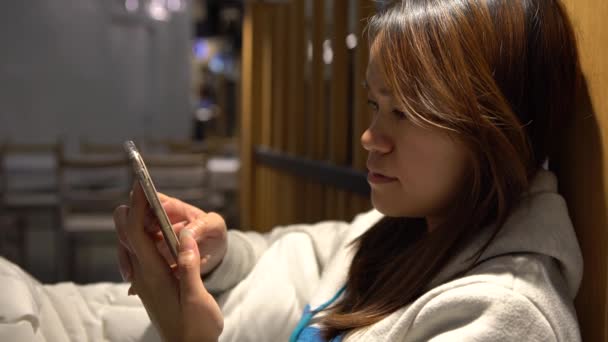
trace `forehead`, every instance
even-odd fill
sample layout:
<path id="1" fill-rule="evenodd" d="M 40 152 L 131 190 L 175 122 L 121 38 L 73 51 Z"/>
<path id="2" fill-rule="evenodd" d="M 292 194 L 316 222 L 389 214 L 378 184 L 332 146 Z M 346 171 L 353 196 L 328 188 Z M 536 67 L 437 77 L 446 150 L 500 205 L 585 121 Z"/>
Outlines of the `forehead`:
<path id="1" fill-rule="evenodd" d="M 370 60 L 367 67 L 366 74 L 366 80 L 365 85 L 370 91 L 378 93 L 385 96 L 390 96 L 392 93 L 386 83 L 384 74 L 384 70 L 382 66 L 377 57 L 370 56 Z"/>

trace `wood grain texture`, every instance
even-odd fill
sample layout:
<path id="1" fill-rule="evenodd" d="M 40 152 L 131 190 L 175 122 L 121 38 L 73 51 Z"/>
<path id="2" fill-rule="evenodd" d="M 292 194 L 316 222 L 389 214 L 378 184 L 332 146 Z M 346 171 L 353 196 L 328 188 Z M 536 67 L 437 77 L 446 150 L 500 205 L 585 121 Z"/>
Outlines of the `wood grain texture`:
<path id="1" fill-rule="evenodd" d="M 349 83 L 348 78 L 349 64 L 348 66 L 346 41 L 348 26 L 348 0 L 334 0 L 333 13 L 332 12 L 333 21 L 332 39 L 333 57 L 331 68 L 331 97 L 329 119 L 329 160 L 340 165 L 345 165 L 347 161 L 349 142 L 348 122 L 349 118 L 348 112 L 348 99 L 347 99 Z"/>
<path id="2" fill-rule="evenodd" d="M 253 105 L 255 101 L 253 88 L 254 72 L 254 11 L 254 4 L 246 3 L 243 25 L 242 38 L 241 72 L 240 117 L 240 152 L 241 166 L 239 180 L 240 185 L 239 198 L 240 222 L 242 227 L 250 227 L 252 216 L 253 195 L 252 190 L 254 185 L 252 176 L 253 164 L 253 154 L 252 127 Z"/>
<path id="3" fill-rule="evenodd" d="M 326 92 L 324 71 L 325 67 L 323 59 L 323 45 L 326 38 L 325 11 L 325 0 L 313 0 L 312 33 L 312 46 L 313 50 L 312 59 L 312 67 L 311 102 L 312 106 L 307 116 L 309 119 L 307 123 L 308 156 L 314 159 L 320 160 L 324 158 L 327 146 L 326 125 L 327 120 L 326 105 Z"/>
<path id="4" fill-rule="evenodd" d="M 361 76 L 357 77 L 358 84 L 353 86 L 352 61 L 345 43 L 346 36 L 350 32 L 348 16 L 361 6 L 358 1 L 334 0 L 330 3 L 322 0 L 291 0 L 279 2 L 247 1 L 243 37 L 241 92 L 241 155 L 242 159 L 241 182 L 241 220 L 246 228 L 266 231 L 277 225 L 299 222 L 312 222 L 324 219 L 351 219 L 355 214 L 367 208 L 366 201 L 358 196 L 262 165 L 257 165 L 253 153 L 254 147 L 265 146 L 290 155 L 331 162 L 343 166 L 352 166 L 353 143 L 360 147 L 358 136 L 351 141 L 353 124 L 354 90 L 360 87 Z M 325 64 L 323 53 L 324 42 L 331 37 L 334 62 L 330 65 Z M 310 1 L 313 13 L 306 14 L 304 1 Z M 367 49 L 366 44 L 357 55 L 365 59 Z M 311 59 L 307 60 L 308 44 L 313 46 Z M 359 76 L 367 65 L 366 59 L 365 66 L 357 68 Z M 352 16 L 351 23 L 361 21 Z M 358 127 L 367 126 L 364 119 Z M 357 25 L 356 30 L 362 30 L 362 25 Z"/>
<path id="5" fill-rule="evenodd" d="M 608 185 L 605 165 L 608 155 L 608 67 L 608 30 L 605 23 L 608 16 L 608 2 L 604 0 L 564 0 L 563 2 L 572 21 L 577 35 L 582 71 L 586 80 L 576 96 L 579 102 L 575 118 L 564 141 L 560 163 L 559 175 L 561 192 L 565 195 L 581 246 L 585 263 L 583 281 L 576 300 L 576 306 L 582 333 L 583 341 L 608 341 L 608 208 L 607 203 Z"/>
<path id="6" fill-rule="evenodd" d="M 283 3 L 277 6 L 275 17 L 275 22 L 273 44 L 274 60 L 273 87 L 273 115 L 274 119 L 273 124 L 273 141 L 272 148 L 278 151 L 287 152 L 287 131 L 288 107 L 286 101 L 287 97 L 288 73 L 288 54 L 287 50 L 289 34 L 288 26 L 289 14 L 289 3 Z M 273 218 L 272 226 L 285 224 L 289 217 L 293 203 L 293 195 L 291 194 L 287 176 L 281 172 L 276 172 L 274 189 L 276 198 L 276 203 L 275 214 Z"/>
<path id="7" fill-rule="evenodd" d="M 331 37 L 333 56 L 331 67 L 330 92 L 331 91 L 328 135 L 329 159 L 331 162 L 339 165 L 346 165 L 350 146 L 349 133 L 348 97 L 347 99 L 349 85 L 348 78 L 349 66 L 347 56 L 346 38 L 348 30 L 348 17 L 349 9 L 347 0 L 333 0 L 332 13 L 330 14 L 332 19 L 331 23 Z M 326 210 L 325 217 L 334 218 L 339 218 L 344 216 L 345 198 L 344 194 L 333 188 L 329 188 L 325 190 L 325 196 L 326 200 L 325 205 Z"/>
<path id="8" fill-rule="evenodd" d="M 366 72 L 369 59 L 369 42 L 364 32 L 365 26 L 369 17 L 375 13 L 374 2 L 364 1 L 359 1 L 357 10 L 359 19 L 357 22 L 357 29 L 358 44 L 355 51 L 355 66 L 353 87 L 354 101 L 354 109 L 352 118 L 353 122 L 352 143 L 353 167 L 360 170 L 366 170 L 366 164 L 367 154 L 361 146 L 360 142 L 360 138 L 364 131 L 369 126 L 371 119 L 367 103 L 367 93 L 362 85 L 366 78 Z"/>

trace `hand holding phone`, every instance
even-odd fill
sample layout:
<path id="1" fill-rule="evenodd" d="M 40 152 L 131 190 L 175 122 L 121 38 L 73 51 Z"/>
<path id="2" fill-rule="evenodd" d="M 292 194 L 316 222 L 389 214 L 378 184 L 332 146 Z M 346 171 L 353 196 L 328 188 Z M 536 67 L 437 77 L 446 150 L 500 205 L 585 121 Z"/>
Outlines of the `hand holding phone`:
<path id="1" fill-rule="evenodd" d="M 167 215 L 161 204 L 151 177 L 140 154 L 133 141 L 126 141 L 124 144 L 124 148 L 132 164 L 133 171 L 144 192 L 145 196 L 157 219 L 164 238 L 175 261 L 177 262 L 179 247 L 179 241 L 174 231 Z"/>

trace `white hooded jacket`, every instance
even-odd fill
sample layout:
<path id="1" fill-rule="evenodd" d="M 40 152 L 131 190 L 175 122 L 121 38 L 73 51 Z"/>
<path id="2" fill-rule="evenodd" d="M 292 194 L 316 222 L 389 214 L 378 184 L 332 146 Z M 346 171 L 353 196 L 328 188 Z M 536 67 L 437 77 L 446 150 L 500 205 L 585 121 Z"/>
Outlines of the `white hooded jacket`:
<path id="1" fill-rule="evenodd" d="M 560 341 L 577 342 L 580 337 L 573 300 L 578 290 L 582 276 L 582 257 L 564 200 L 557 192 L 556 176 L 547 171 L 540 171 L 518 207 L 512 212 L 500 233 L 482 256 L 477 266 L 460 278 L 449 280 L 468 265 L 467 261 L 487 239 L 488 229 L 447 265 L 434 280 L 426 293 L 409 305 L 395 312 L 372 326 L 349 333 L 343 341 Z M 208 290 L 217 293 L 225 316 L 225 329 L 219 341 L 287 341 L 307 303 L 314 308 L 331 298 L 345 283 L 353 252 L 347 245 L 378 221 L 383 216 L 375 210 L 356 217 L 352 223 L 324 222 L 314 225 L 296 225 L 277 228 L 267 235 L 234 231 L 229 232 L 228 252 L 221 264 L 205 281 Z"/>
<path id="2" fill-rule="evenodd" d="M 462 277 L 451 281 L 452 275 L 467 267 L 466 260 L 486 240 L 483 235 L 450 262 L 435 279 L 426 293 L 410 304 L 370 327 L 349 333 L 343 341 L 434 341 L 558 341 L 579 342 L 580 338 L 573 301 L 582 277 L 582 258 L 564 200 L 556 192 L 556 178 L 549 172 L 541 171 L 518 208 L 511 214 L 502 231 L 482 256 L 482 262 Z M 332 297 L 345 283 L 353 252 L 347 244 L 368 229 L 382 217 L 376 210 L 357 216 L 352 223 L 336 222 L 281 227 L 266 235 L 249 232 L 229 231 L 228 252 L 219 267 L 203 281 L 209 290 L 216 293 L 225 317 L 225 327 L 219 341 L 250 342 L 286 342 L 300 318 L 305 304 L 315 308 Z M 127 297 L 128 284 L 103 283 L 83 286 L 70 283 L 43 285 L 5 259 L 0 258 L 0 341 L 98 341 L 127 342 L 160 340 L 137 296 Z"/>

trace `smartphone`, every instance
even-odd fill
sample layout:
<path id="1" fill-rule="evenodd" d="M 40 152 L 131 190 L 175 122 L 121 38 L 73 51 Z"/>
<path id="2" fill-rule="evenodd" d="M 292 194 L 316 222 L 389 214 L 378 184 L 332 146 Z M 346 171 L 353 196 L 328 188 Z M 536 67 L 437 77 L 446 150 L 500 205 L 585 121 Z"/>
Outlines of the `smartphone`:
<path id="1" fill-rule="evenodd" d="M 174 231 L 166 213 L 161 204 L 151 177 L 140 154 L 133 141 L 126 141 L 123 146 L 132 164 L 132 169 L 144 192 L 145 196 L 157 219 L 160 226 L 160 229 L 171 253 L 177 263 L 177 261 L 179 246 L 179 241 Z"/>

